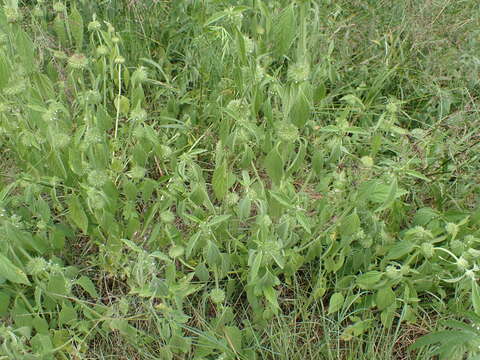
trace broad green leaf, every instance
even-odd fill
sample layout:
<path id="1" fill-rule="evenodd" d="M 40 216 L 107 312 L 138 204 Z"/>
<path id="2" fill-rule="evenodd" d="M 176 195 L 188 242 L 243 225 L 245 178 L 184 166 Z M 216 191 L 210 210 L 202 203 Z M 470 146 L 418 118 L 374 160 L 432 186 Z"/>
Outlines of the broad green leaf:
<path id="1" fill-rule="evenodd" d="M 204 263 L 200 263 L 195 269 L 195 274 L 199 280 L 203 282 L 207 282 L 209 280 L 210 276 L 209 272 L 207 268 Z"/>
<path id="2" fill-rule="evenodd" d="M 16 52 L 19 56 L 16 58 L 23 62 L 24 68 L 27 72 L 31 72 L 36 68 L 35 61 L 36 57 L 34 53 L 35 47 L 32 41 L 26 32 L 17 28 L 16 47 Z"/>
<path id="3" fill-rule="evenodd" d="M 64 276 L 60 273 L 56 273 L 56 274 L 51 275 L 48 281 L 47 287 L 46 291 L 52 294 L 50 295 L 58 295 L 63 297 L 69 295 L 70 291 L 67 281 Z"/>
<path id="4" fill-rule="evenodd" d="M 75 5 L 71 7 L 71 11 L 69 17 L 69 25 L 70 31 L 75 42 L 76 48 L 80 51 L 83 45 L 84 25 L 82 17 Z"/>
<path id="5" fill-rule="evenodd" d="M 49 334 L 49 325 L 47 321 L 43 318 L 39 316 L 36 316 L 33 320 L 32 324 L 35 330 L 39 333 L 47 335 Z"/>
<path id="6" fill-rule="evenodd" d="M 427 182 L 431 182 L 431 180 L 427 177 L 421 173 L 417 171 L 413 170 L 406 170 L 405 173 L 406 174 L 413 177 L 423 180 Z"/>
<path id="7" fill-rule="evenodd" d="M 385 257 L 389 260 L 395 260 L 400 258 L 410 253 L 413 249 L 415 245 L 411 242 L 409 241 L 403 240 L 392 246 L 388 252 L 387 257 Z"/>
<path id="8" fill-rule="evenodd" d="M 222 261 L 222 257 L 220 251 L 218 247 L 213 241 L 209 241 L 206 248 L 206 254 L 205 259 L 208 265 L 211 266 L 220 266 Z"/>
<path id="9" fill-rule="evenodd" d="M 70 324 L 77 320 L 77 313 L 74 307 L 66 303 L 62 306 L 62 310 L 60 311 L 58 321 L 61 326 Z"/>
<path id="10" fill-rule="evenodd" d="M 342 308 L 345 299 L 343 294 L 339 292 L 337 292 L 332 295 L 329 302 L 328 314 L 332 314 L 338 311 Z"/>
<path id="11" fill-rule="evenodd" d="M 94 284 L 91 279 L 86 276 L 83 276 L 76 280 L 76 284 L 80 286 L 93 298 L 97 298 L 100 296 L 99 295 Z"/>
<path id="12" fill-rule="evenodd" d="M 169 255 L 173 260 L 184 255 L 185 249 L 183 246 L 179 245 L 173 245 L 169 250 Z"/>
<path id="13" fill-rule="evenodd" d="M 272 190 L 269 190 L 268 192 L 271 197 L 273 198 L 279 203 L 288 209 L 295 209 L 295 207 L 291 199 L 289 199 L 281 192 L 276 192 Z"/>
<path id="14" fill-rule="evenodd" d="M 274 45 L 274 55 L 279 57 L 285 55 L 291 46 L 297 33 L 294 5 L 293 3 L 279 13 L 272 21 L 272 42 Z"/>
<path id="15" fill-rule="evenodd" d="M 284 166 L 283 161 L 279 154 L 275 146 L 267 155 L 264 161 L 264 165 L 267 173 L 272 180 L 273 183 L 277 185 L 279 184 L 283 176 L 283 168 Z"/>
<path id="16" fill-rule="evenodd" d="M 185 250 L 185 254 L 187 259 L 190 258 L 192 254 L 194 254 L 198 241 L 200 238 L 202 233 L 201 231 L 197 231 L 191 236 L 188 242 Z"/>
<path id="17" fill-rule="evenodd" d="M 243 220 L 247 219 L 250 216 L 251 212 L 251 201 L 249 197 L 247 196 L 245 196 L 240 202 L 238 206 L 238 214 L 240 219 Z"/>
<path id="18" fill-rule="evenodd" d="M 239 353 L 241 351 L 242 347 L 242 333 L 238 327 L 234 326 L 226 326 L 224 329 L 225 339 L 226 337 L 227 342 L 232 349 L 235 353 Z"/>
<path id="19" fill-rule="evenodd" d="M 122 95 L 119 95 L 121 96 L 115 98 L 115 107 L 121 114 L 126 115 L 129 113 L 130 106 L 130 102 L 128 98 Z"/>
<path id="20" fill-rule="evenodd" d="M 376 302 L 377 306 L 380 310 L 384 310 L 395 302 L 396 298 L 395 292 L 392 290 L 390 286 L 386 286 L 381 288 L 377 291 L 376 298 Z"/>
<path id="21" fill-rule="evenodd" d="M 82 159 L 82 152 L 80 151 L 76 148 L 69 148 L 68 153 L 69 160 L 68 161 L 69 166 L 72 171 L 76 174 L 82 176 L 85 172 L 85 170 L 84 165 Z"/>
<path id="22" fill-rule="evenodd" d="M 254 255 L 253 260 L 251 264 L 249 264 L 251 267 L 250 273 L 250 277 L 253 281 L 254 280 L 257 278 L 258 272 L 262 263 L 263 255 L 264 254 L 260 251 L 257 251 Z"/>
<path id="23" fill-rule="evenodd" d="M 384 273 L 374 270 L 368 272 L 357 277 L 356 282 L 359 287 L 366 290 L 370 290 L 374 288 L 381 279 Z"/>
<path id="24" fill-rule="evenodd" d="M 231 216 L 231 214 L 224 214 L 226 215 L 221 215 L 215 216 L 208 222 L 206 226 L 209 227 L 214 227 L 224 222 L 230 218 Z"/>
<path id="25" fill-rule="evenodd" d="M 324 159 L 325 155 L 324 152 L 319 150 L 315 149 L 315 152 L 313 156 L 311 161 L 313 170 L 315 171 L 315 173 L 317 176 L 321 174 L 323 169 L 324 163 Z"/>
<path id="26" fill-rule="evenodd" d="M 432 220 L 436 218 L 438 218 L 439 214 L 433 209 L 429 207 L 424 207 L 426 208 L 422 208 L 418 209 L 414 217 L 414 225 L 425 226 Z"/>
<path id="27" fill-rule="evenodd" d="M 311 88 L 308 84 L 304 83 L 299 86 L 298 89 L 292 90 L 291 99 L 291 105 L 289 113 L 289 117 L 291 122 L 300 129 L 303 128 L 309 119 L 311 111 L 311 100 L 312 92 Z"/>
<path id="28" fill-rule="evenodd" d="M 276 312 L 280 307 L 278 303 L 278 298 L 276 290 L 272 287 L 271 286 L 263 288 L 263 294 L 267 300 L 272 306 L 273 307 L 273 311 Z"/>
<path id="29" fill-rule="evenodd" d="M 393 178 L 388 191 L 388 194 L 383 203 L 380 207 L 374 211 L 379 212 L 389 208 L 395 199 L 397 195 L 398 186 L 397 185 L 397 179 Z"/>
<path id="30" fill-rule="evenodd" d="M 225 196 L 228 190 L 228 173 L 227 164 L 224 160 L 221 165 L 217 167 L 214 171 L 212 179 L 212 185 L 213 191 L 215 195 L 218 200 L 222 200 Z"/>
<path id="31" fill-rule="evenodd" d="M 477 315 L 480 315 L 480 288 L 476 280 L 472 280 L 472 302 L 474 310 Z"/>
<path id="32" fill-rule="evenodd" d="M 0 278 L 3 278 L 15 283 L 27 285 L 30 285 L 30 282 L 27 277 L 25 273 L 20 268 L 15 265 L 6 257 L 2 254 L 0 254 Z"/>
<path id="33" fill-rule="evenodd" d="M 285 264 L 285 258 L 282 253 L 281 251 L 274 251 L 269 255 L 271 255 L 277 265 L 282 269 L 284 268 Z"/>
<path id="34" fill-rule="evenodd" d="M 69 210 L 69 216 L 73 223 L 81 229 L 84 234 L 86 234 L 88 230 L 88 220 L 87 216 L 79 199 L 77 196 L 72 196 L 67 202 Z"/>
<path id="35" fill-rule="evenodd" d="M 67 34 L 65 27 L 65 20 L 63 14 L 57 14 L 53 22 L 53 27 L 56 34 L 61 45 L 66 46 L 68 41 Z"/>
<path id="36" fill-rule="evenodd" d="M 388 185 L 379 180 L 371 180 L 365 182 L 360 185 L 358 192 L 359 199 L 363 199 L 368 200 L 376 204 L 385 204 L 388 200 L 390 193 L 392 184 Z M 397 187 L 397 191 L 395 195 L 395 198 L 405 195 L 408 192 L 403 189 Z"/>
<path id="37" fill-rule="evenodd" d="M 51 336 L 46 334 L 37 333 L 31 340 L 31 342 L 32 348 L 35 354 L 40 355 L 45 355 L 45 356 L 41 356 L 42 359 L 51 359 L 53 358 L 46 357 L 46 354 L 51 354 L 53 351 L 53 345 L 51 340 Z"/>
<path id="38" fill-rule="evenodd" d="M 395 313 L 395 307 L 396 306 L 392 305 L 383 310 L 381 313 L 380 318 L 383 325 L 384 326 L 387 328 L 391 327 Z"/>
<path id="39" fill-rule="evenodd" d="M 0 291 L 0 318 L 5 316 L 7 315 L 10 303 L 10 297 L 6 292 Z"/>
<path id="40" fill-rule="evenodd" d="M 339 227 L 339 231 L 340 235 L 345 237 L 350 236 L 356 233 L 360 230 L 360 220 L 356 212 L 354 211 L 353 213 L 346 217 L 342 220 Z"/>

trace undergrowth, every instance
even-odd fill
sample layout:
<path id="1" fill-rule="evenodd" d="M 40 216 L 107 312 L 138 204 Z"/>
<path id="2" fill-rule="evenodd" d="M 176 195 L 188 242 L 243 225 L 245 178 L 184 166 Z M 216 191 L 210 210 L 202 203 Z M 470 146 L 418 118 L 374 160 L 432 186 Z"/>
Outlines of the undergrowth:
<path id="1" fill-rule="evenodd" d="M 0 359 L 425 359 L 474 359 L 479 353 L 480 300 L 479 113 L 479 11 L 476 1 L 319 1 L 299 0 L 173 1 L 2 0 L 0 23 Z"/>

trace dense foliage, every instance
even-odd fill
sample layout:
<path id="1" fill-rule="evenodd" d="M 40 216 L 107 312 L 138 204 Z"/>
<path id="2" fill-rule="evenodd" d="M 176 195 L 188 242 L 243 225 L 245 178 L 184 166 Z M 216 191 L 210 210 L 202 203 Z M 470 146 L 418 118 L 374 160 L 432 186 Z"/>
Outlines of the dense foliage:
<path id="1" fill-rule="evenodd" d="M 478 6 L 474 1 L 423 2 L 242 0 L 232 1 L 30 1 L 4 0 L 0 16 L 0 343 L 0 359 L 82 359 L 112 356 L 145 359 L 234 359 L 359 358 L 431 357 L 436 352 L 448 360 L 476 354 L 480 344 L 480 246 L 479 107 Z M 410 341 L 435 329 L 410 349 L 399 340 L 412 329 L 419 329 Z"/>

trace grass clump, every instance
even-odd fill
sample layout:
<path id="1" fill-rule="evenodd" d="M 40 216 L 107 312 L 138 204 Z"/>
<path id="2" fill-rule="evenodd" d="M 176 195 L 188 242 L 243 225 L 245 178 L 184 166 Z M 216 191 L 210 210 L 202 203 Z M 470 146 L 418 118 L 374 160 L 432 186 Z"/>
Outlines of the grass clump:
<path id="1" fill-rule="evenodd" d="M 117 1 L 113 2 L 4 0 L 0 16 L 0 182 L 0 357 L 11 359 L 85 359 L 96 358 L 181 359 L 423 359 L 428 358 L 461 359 L 478 355 L 480 314 L 479 265 L 480 250 L 478 78 L 478 19 L 475 1 L 414 2 L 241 0 L 227 4 L 213 1 Z"/>

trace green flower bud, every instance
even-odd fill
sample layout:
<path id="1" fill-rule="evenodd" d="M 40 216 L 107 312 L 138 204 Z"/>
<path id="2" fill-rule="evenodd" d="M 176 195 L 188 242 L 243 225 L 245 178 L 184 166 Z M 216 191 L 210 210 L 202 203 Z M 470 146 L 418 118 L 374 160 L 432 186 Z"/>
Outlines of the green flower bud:
<path id="1" fill-rule="evenodd" d="M 64 12 L 66 9 L 65 5 L 61 2 L 57 2 L 53 4 L 53 10 L 58 13 Z"/>
<path id="2" fill-rule="evenodd" d="M 137 68 L 132 75 L 132 82 L 141 84 L 147 80 L 148 80 L 148 75 L 147 71 L 145 67 L 141 66 L 142 67 Z"/>
<path id="3" fill-rule="evenodd" d="M 277 134 L 280 139 L 285 142 L 289 142 L 290 143 L 296 141 L 299 137 L 299 135 L 298 128 L 290 122 L 282 121 L 283 122 L 279 122 L 276 128 Z"/>
<path id="4" fill-rule="evenodd" d="M 125 58 L 122 56 L 117 56 L 114 60 L 115 64 L 124 64 L 125 62 Z"/>
<path id="5" fill-rule="evenodd" d="M 469 264 L 469 263 L 464 257 L 460 257 L 457 261 L 456 263 L 457 267 L 461 270 L 466 270 L 468 268 Z"/>
<path id="6" fill-rule="evenodd" d="M 97 46 L 96 52 L 98 56 L 106 56 L 109 52 L 108 46 L 102 45 L 98 47 Z"/>
<path id="7" fill-rule="evenodd" d="M 146 173 L 146 169 L 142 167 L 138 166 L 134 166 L 128 173 L 129 176 L 134 179 L 140 179 L 144 178 Z"/>
<path id="8" fill-rule="evenodd" d="M 446 230 L 448 234 L 452 235 L 452 238 L 455 238 L 459 231 L 459 227 L 457 224 L 451 223 L 447 223 L 445 227 Z"/>
<path id="9" fill-rule="evenodd" d="M 88 180 L 87 178 L 89 184 L 95 187 L 101 187 L 106 184 L 108 180 L 108 176 L 104 171 L 100 170 L 94 170 L 89 173 L 88 178 Z"/>
<path id="10" fill-rule="evenodd" d="M 226 197 L 226 204 L 229 206 L 234 206 L 238 204 L 239 198 L 239 197 L 237 193 L 228 193 Z"/>
<path id="11" fill-rule="evenodd" d="M 289 67 L 287 75 L 290 81 L 296 82 L 297 83 L 302 82 L 308 80 L 308 79 L 310 75 L 310 67 L 308 63 L 303 61 L 304 62 L 299 62 L 294 64 Z"/>
<path id="12" fill-rule="evenodd" d="M 434 256 L 434 246 L 430 243 L 423 243 L 421 246 L 421 250 L 423 255 L 428 259 Z"/>
<path id="13" fill-rule="evenodd" d="M 400 279 L 402 276 L 402 274 L 401 269 L 397 268 L 396 266 L 390 265 L 386 267 L 386 275 L 389 279 L 396 280 Z"/>
<path id="14" fill-rule="evenodd" d="M 44 11 L 42 7 L 38 5 L 34 7 L 33 11 L 33 15 L 36 17 L 43 17 L 44 15 Z"/>
<path id="15" fill-rule="evenodd" d="M 30 259 L 26 266 L 26 272 L 31 275 L 38 275 L 47 270 L 48 269 L 48 265 L 47 261 L 43 258 L 39 257 L 35 257 L 35 258 Z"/>
<path id="16" fill-rule="evenodd" d="M 4 13 L 8 23 L 12 23 L 11 24 L 19 22 L 22 18 L 22 14 L 20 13 L 18 8 L 16 8 L 8 6 L 4 6 Z"/>
<path id="17" fill-rule="evenodd" d="M 218 304 L 220 304 L 224 302 L 225 298 L 225 293 L 222 289 L 216 288 L 218 289 L 213 289 L 210 293 L 210 297 L 213 303 Z"/>
<path id="18" fill-rule="evenodd" d="M 88 63 L 88 59 L 85 55 L 81 54 L 73 54 L 68 60 L 68 64 L 71 68 L 76 69 L 84 69 L 87 67 Z"/>
<path id="19" fill-rule="evenodd" d="M 175 216 L 171 211 L 167 210 L 168 211 L 164 211 L 160 214 L 160 218 L 162 222 L 169 223 L 173 223 L 175 219 Z"/>
<path id="20" fill-rule="evenodd" d="M 97 31 L 101 29 L 101 23 L 95 20 L 92 20 L 88 25 L 88 30 L 92 32 L 95 31 Z"/>

